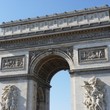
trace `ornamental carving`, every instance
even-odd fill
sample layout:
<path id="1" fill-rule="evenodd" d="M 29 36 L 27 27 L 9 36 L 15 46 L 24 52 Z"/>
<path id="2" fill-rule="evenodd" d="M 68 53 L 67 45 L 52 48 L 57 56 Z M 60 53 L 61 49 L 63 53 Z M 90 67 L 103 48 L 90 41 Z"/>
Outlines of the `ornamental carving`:
<path id="1" fill-rule="evenodd" d="M 59 49 L 66 53 L 69 57 L 73 58 L 73 46 L 69 46 L 71 47 L 64 47 Z"/>
<path id="2" fill-rule="evenodd" d="M 22 68 L 23 70 L 25 61 L 25 56 L 23 55 L 21 56 L 20 56 L 6 57 L 2 58 L 2 65 L 1 69 L 3 70 L 16 69 Z"/>
<path id="3" fill-rule="evenodd" d="M 94 48 L 82 49 L 79 50 L 79 62 L 82 63 L 90 62 L 94 61 L 107 60 L 107 54 L 106 49 L 107 51 L 106 47 L 107 46 L 103 47 L 98 47 Z"/>
<path id="4" fill-rule="evenodd" d="M 1 99 L 1 103 L 0 101 L 1 107 L 2 109 L 0 110 L 17 110 L 17 103 L 18 91 L 16 86 L 12 85 L 7 85 L 9 86 L 5 86 L 3 90 L 3 93 Z"/>
<path id="5" fill-rule="evenodd" d="M 65 52 L 65 54 L 67 54 L 72 60 L 73 58 L 73 47 L 71 45 L 70 47 L 66 47 L 55 49 L 57 48 L 51 48 L 43 50 L 31 51 L 29 53 L 29 62 L 31 65 L 31 61 L 32 63 L 34 59 L 42 54 L 46 54 L 44 53 L 48 52 L 52 54 L 56 51 L 57 52 L 58 51 Z"/>
<path id="6" fill-rule="evenodd" d="M 106 29 L 97 30 L 97 33 L 94 29 L 94 31 L 86 31 L 83 33 L 69 33 L 66 35 L 67 34 L 55 35 L 54 37 L 52 36 L 45 36 L 45 40 L 44 38 L 40 36 L 41 37 L 37 37 L 33 39 L 32 38 L 28 40 L 23 40 L 22 42 L 20 41 L 14 42 L 0 43 L 0 49 L 2 50 L 6 49 L 5 50 L 15 49 L 35 47 L 43 46 L 52 45 L 50 44 L 55 45 L 57 45 L 65 43 L 76 42 L 88 40 L 99 39 L 105 38 L 104 39 L 109 37 L 110 36 L 110 32 L 109 29 L 105 28 Z M 35 32 L 31 33 L 28 33 L 24 34 L 20 35 L 22 34 L 17 35 L 13 35 L 13 39 L 18 37 L 22 38 L 23 37 L 35 36 L 40 35 L 40 31 L 39 33 L 34 33 Z M 3 40 L 4 39 L 6 40 L 11 37 L 9 36 L 5 37 L 1 37 L 0 40 Z M 52 34 L 53 33 L 56 33 L 57 31 L 58 30 L 53 30 Z M 45 34 L 50 34 L 48 33 L 50 32 L 46 33 L 46 31 L 44 31 L 44 33 Z M 75 28 L 71 28 L 72 31 Z M 66 29 L 67 31 L 70 29 Z M 50 38 L 50 42 L 49 40 Z"/>
<path id="7" fill-rule="evenodd" d="M 87 109 L 88 110 L 106 110 L 105 101 L 105 96 L 106 92 L 105 83 L 100 80 L 99 78 L 93 77 L 89 80 L 88 81 L 84 81 L 84 86 L 83 86 L 85 90 L 85 97 L 84 102 L 83 102 Z"/>
<path id="8" fill-rule="evenodd" d="M 44 53 L 44 50 L 39 50 L 35 51 L 30 51 L 29 54 L 29 62 L 31 62 L 35 57 L 39 56 L 39 53 L 40 55 L 43 51 Z"/>

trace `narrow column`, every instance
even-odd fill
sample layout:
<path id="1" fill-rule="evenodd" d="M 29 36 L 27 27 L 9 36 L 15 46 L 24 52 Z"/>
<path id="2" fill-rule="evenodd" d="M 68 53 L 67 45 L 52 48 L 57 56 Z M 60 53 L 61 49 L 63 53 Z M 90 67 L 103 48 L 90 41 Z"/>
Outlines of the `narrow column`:
<path id="1" fill-rule="evenodd" d="M 27 105 L 27 110 L 36 110 L 37 98 L 37 82 L 33 81 L 34 80 L 29 80 L 28 83 L 28 87 L 27 100 L 28 98 Z"/>
<path id="2" fill-rule="evenodd" d="M 50 89 L 47 88 L 45 91 L 46 98 L 45 101 L 45 109 L 43 110 L 50 110 L 49 107 L 50 109 L 50 104 L 49 106 L 50 100 Z"/>

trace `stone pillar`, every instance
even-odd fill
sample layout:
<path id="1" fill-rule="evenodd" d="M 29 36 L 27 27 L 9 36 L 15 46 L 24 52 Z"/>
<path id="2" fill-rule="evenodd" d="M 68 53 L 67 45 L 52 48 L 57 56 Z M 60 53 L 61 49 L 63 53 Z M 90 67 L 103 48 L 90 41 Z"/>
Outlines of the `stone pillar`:
<path id="1" fill-rule="evenodd" d="M 50 85 L 48 83 L 44 83 L 40 81 L 38 81 L 37 84 L 37 95 L 36 93 L 37 97 L 37 103 L 36 101 L 37 110 L 49 110 L 50 96 Z M 35 110 L 36 110 L 36 109 L 35 108 Z"/>
<path id="2" fill-rule="evenodd" d="M 0 109 L 4 108 L 3 107 L 2 105 L 5 105 L 2 103 L 6 103 L 7 105 L 7 102 L 3 101 L 3 97 L 4 98 L 8 100 L 9 98 L 10 102 L 10 105 L 8 107 L 13 105 L 13 101 L 15 102 L 16 99 L 17 106 L 16 105 L 15 103 L 14 107 L 15 105 L 17 109 L 18 110 L 27 110 L 27 99 L 28 101 L 27 96 L 27 91 L 28 85 L 27 84 L 27 80 L 18 79 L 20 80 L 7 78 L 2 78 L 0 81 L 0 102 L 3 104 L 0 104 Z M 10 89 L 10 88 L 14 89 L 11 87 L 15 87 L 16 88 L 16 92 Z M 12 93 L 8 96 L 5 96 L 5 95 L 10 93 L 10 92 Z M 15 100 L 12 101 L 12 98 L 15 98 Z M 15 97 L 16 96 L 18 97 Z"/>
<path id="3" fill-rule="evenodd" d="M 45 91 L 45 97 L 46 95 L 45 102 L 45 109 L 43 110 L 51 110 L 49 109 L 50 105 L 50 89 L 46 88 Z"/>
<path id="4" fill-rule="evenodd" d="M 39 107 L 40 109 L 41 110 L 45 110 L 45 104 L 43 100 L 42 103 L 41 101 Z"/>
<path id="5" fill-rule="evenodd" d="M 34 80 L 29 80 L 28 82 L 27 95 L 27 100 L 28 98 L 27 103 L 27 110 L 36 110 L 37 100 L 37 82 L 33 81 Z"/>
<path id="6" fill-rule="evenodd" d="M 11 107 L 15 107 L 13 109 L 19 110 L 28 110 L 27 107 L 28 97 L 27 92 L 28 94 L 28 77 L 27 79 L 28 73 L 28 64 L 29 56 L 28 51 L 24 50 L 25 51 L 21 50 L 22 51 L 18 50 L 20 51 L 1 51 L 0 54 L 0 103 L 1 101 L 0 105 L 0 109 L 11 109 L 13 108 Z M 16 87 L 16 92 L 15 90 Z"/>
<path id="7" fill-rule="evenodd" d="M 96 97 L 96 101 L 97 103 L 97 98 L 98 96 L 100 100 L 101 99 L 99 95 L 101 94 L 103 95 L 102 102 L 105 104 L 103 104 L 104 106 L 102 110 L 109 110 L 110 106 L 109 102 L 110 104 L 110 70 L 96 70 L 98 71 L 91 70 L 93 71 L 88 71 L 82 72 L 84 71 L 79 72 L 75 72 L 71 74 L 71 83 L 72 87 L 71 85 L 72 93 L 72 110 L 89 110 L 86 105 L 85 103 L 84 105 L 84 101 L 87 99 L 85 94 L 87 94 L 87 92 L 85 88 L 84 89 L 85 84 L 89 82 L 89 85 L 91 88 L 90 92 L 93 92 L 93 87 L 91 79 L 94 77 L 99 80 L 99 83 L 98 81 L 96 85 L 95 83 L 96 90 L 98 86 L 99 90 L 96 91 L 99 91 L 94 94 L 96 94 L 95 99 Z M 104 88 L 104 93 L 103 91 L 102 93 L 103 90 L 100 88 Z M 91 98 L 93 97 L 92 95 Z M 91 101 L 90 103 L 92 103 Z M 99 107 L 98 105 L 97 107 Z M 104 84 L 104 87 L 103 86 Z M 91 93 L 90 94 L 91 96 Z M 98 93 L 100 94 L 97 94 Z"/>
<path id="8" fill-rule="evenodd" d="M 71 98 L 72 104 L 72 110 L 81 110 L 79 109 L 85 110 L 82 102 L 83 102 L 83 95 L 82 97 L 83 94 L 81 86 L 82 86 L 83 83 L 84 82 L 80 80 L 80 75 L 78 78 L 77 73 L 71 73 L 71 92 L 72 100 Z"/>

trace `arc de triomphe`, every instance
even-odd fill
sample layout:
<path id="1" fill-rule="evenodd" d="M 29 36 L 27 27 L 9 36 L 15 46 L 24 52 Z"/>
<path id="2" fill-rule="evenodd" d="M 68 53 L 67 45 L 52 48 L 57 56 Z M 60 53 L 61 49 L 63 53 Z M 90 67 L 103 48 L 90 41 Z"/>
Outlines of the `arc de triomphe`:
<path id="1" fill-rule="evenodd" d="M 8 22 L 3 22 L 0 26 L 1 30 L 0 35 L 0 106 L 0 110 L 49 110 L 49 103 L 50 87 L 50 82 L 52 78 L 55 73 L 61 70 L 69 70 L 70 74 L 71 81 L 72 99 L 72 110 L 110 110 L 110 10 L 109 6 L 104 6 L 102 7 L 95 7 L 71 12 L 67 12 L 59 14 L 47 15 L 42 17 L 30 18 L 27 19 Z"/>

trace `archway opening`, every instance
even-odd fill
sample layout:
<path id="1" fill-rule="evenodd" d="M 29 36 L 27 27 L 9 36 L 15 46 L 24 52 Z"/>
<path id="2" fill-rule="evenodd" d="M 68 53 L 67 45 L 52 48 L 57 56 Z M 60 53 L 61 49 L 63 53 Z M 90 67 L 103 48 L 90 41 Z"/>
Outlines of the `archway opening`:
<path id="1" fill-rule="evenodd" d="M 42 59 L 38 60 L 40 59 L 34 60 L 37 62 L 34 68 L 34 71 L 33 71 L 35 75 L 36 75 L 39 80 L 37 83 L 39 84 L 37 86 L 41 88 L 42 88 L 43 92 L 42 93 L 44 94 L 44 98 L 43 103 L 39 98 L 38 96 L 37 103 L 39 104 L 37 108 L 39 109 L 37 110 L 52 110 L 50 109 L 49 108 L 50 103 L 52 105 L 50 102 L 52 100 L 49 100 L 51 88 L 50 87 L 51 84 L 50 83 L 53 77 L 54 78 L 56 76 L 59 71 L 62 71 L 59 73 L 60 75 L 63 70 L 62 76 L 65 73 L 66 75 L 67 75 L 67 72 L 68 73 L 68 77 L 69 78 L 70 76 L 69 75 L 70 74 L 66 71 L 66 73 L 64 71 L 64 70 L 71 70 L 70 69 L 70 65 L 68 63 L 68 56 L 66 56 L 66 55 L 62 57 L 62 56 L 55 54 L 51 54 L 46 56 L 42 55 L 45 57 L 41 58 L 43 57 L 39 57 Z M 60 86 L 64 87 L 65 87 L 65 89 L 64 91 L 61 90 L 64 96 L 67 94 L 69 94 L 67 97 L 69 97 L 70 94 L 70 91 L 68 92 L 66 92 L 67 90 L 71 90 L 69 89 L 65 86 L 64 85 L 65 82 L 70 82 L 68 81 L 61 81 L 60 82 L 62 85 Z M 69 98 L 64 97 L 65 102 L 68 103 L 66 102 L 67 98 L 69 100 L 71 99 Z M 65 75 L 61 77 L 61 79 L 59 80 L 62 80 L 62 77 L 63 77 L 67 78 L 67 76 L 66 77 Z M 55 94 L 53 95 L 57 97 L 57 94 Z M 68 107 L 66 108 L 69 110 L 70 107 L 69 105 L 69 109 Z M 42 105 L 40 108 L 39 105 Z M 62 99 L 63 101 L 63 98 L 59 98 Z M 59 86 L 55 86 L 58 87 L 59 87 Z M 39 95 L 38 93 L 37 96 Z M 65 91 L 65 93 L 63 92 Z M 62 102 L 61 100 L 60 102 Z M 53 108 L 51 109 L 53 110 Z"/>
<path id="2" fill-rule="evenodd" d="M 66 71 L 62 70 L 58 72 L 57 72 L 52 79 L 50 84 L 51 84 L 52 87 L 50 91 L 50 110 L 71 110 L 71 102 L 70 98 L 71 100 L 70 87 L 70 74 L 69 76 L 67 69 Z"/>
<path id="3" fill-rule="evenodd" d="M 38 62 L 38 63 L 34 69 L 34 73 L 40 78 L 45 81 L 45 82 L 50 83 L 50 82 L 52 78 L 58 71 L 63 70 L 69 70 L 69 66 L 66 60 L 60 56 L 56 55 L 50 55 L 48 56 L 47 56 L 40 60 L 40 62 Z"/>

